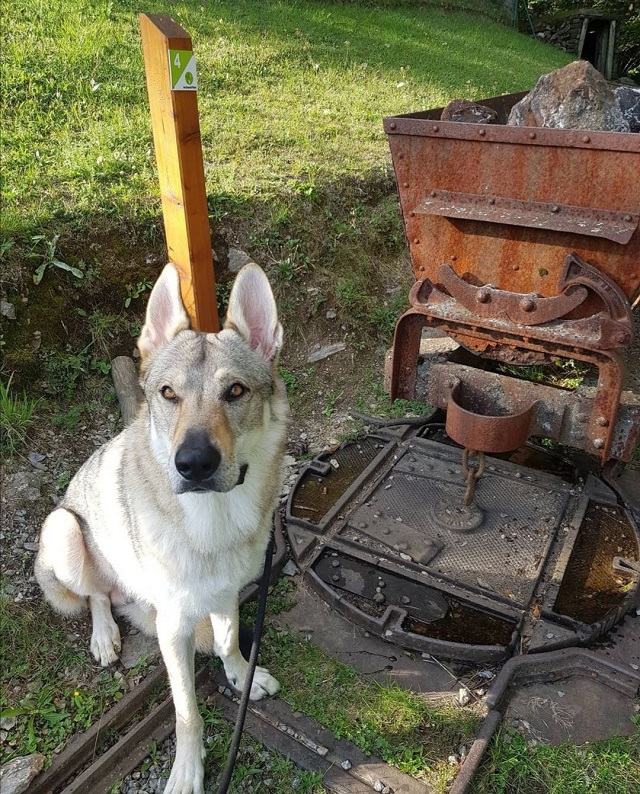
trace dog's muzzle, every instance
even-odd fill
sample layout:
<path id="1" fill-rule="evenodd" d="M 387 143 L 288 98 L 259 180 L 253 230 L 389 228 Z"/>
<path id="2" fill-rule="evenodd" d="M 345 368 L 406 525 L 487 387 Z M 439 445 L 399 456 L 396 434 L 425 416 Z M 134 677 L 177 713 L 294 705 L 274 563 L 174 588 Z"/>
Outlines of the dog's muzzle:
<path id="1" fill-rule="evenodd" d="M 179 493 L 192 492 L 224 491 L 243 483 L 245 479 L 248 468 L 246 464 L 241 467 L 237 482 L 229 488 L 222 487 L 216 474 L 220 466 L 222 458 L 220 452 L 210 441 L 205 432 L 189 432 L 177 451 L 174 460 L 175 467 L 181 477 Z"/>

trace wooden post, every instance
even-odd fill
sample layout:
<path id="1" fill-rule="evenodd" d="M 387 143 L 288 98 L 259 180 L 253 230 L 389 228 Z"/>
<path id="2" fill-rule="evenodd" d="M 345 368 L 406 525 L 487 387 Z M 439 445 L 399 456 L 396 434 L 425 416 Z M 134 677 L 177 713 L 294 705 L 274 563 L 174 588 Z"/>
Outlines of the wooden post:
<path id="1" fill-rule="evenodd" d="M 197 101 L 195 73 L 188 64 L 192 48 L 191 37 L 170 16 L 140 14 L 140 24 L 148 92 L 169 260 L 176 265 L 180 273 L 182 297 L 193 327 L 199 331 L 215 332 L 219 330 L 212 256 Z"/>

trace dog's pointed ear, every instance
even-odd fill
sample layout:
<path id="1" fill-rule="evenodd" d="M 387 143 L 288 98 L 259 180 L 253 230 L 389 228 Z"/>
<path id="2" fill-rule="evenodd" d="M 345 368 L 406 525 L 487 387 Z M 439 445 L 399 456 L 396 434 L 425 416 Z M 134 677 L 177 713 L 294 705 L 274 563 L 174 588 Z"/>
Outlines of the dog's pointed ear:
<path id="1" fill-rule="evenodd" d="M 143 368 L 159 349 L 163 347 L 181 331 L 188 329 L 190 325 L 189 317 L 184 307 L 181 296 L 179 275 L 175 266 L 170 263 L 165 266 L 154 286 L 148 302 L 145 320 L 138 343 Z"/>
<path id="2" fill-rule="evenodd" d="M 238 273 L 231 292 L 225 324 L 225 328 L 234 328 L 252 348 L 256 350 L 267 360 L 272 360 L 278 353 L 282 345 L 282 327 L 278 320 L 276 305 L 268 279 L 261 268 L 254 263 L 248 263 Z"/>

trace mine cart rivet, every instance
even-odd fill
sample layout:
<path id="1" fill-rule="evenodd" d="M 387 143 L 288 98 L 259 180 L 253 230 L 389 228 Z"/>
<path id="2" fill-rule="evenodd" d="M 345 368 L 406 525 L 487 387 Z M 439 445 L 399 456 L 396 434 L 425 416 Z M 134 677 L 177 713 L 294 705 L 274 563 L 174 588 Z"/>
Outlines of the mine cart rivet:
<path id="1" fill-rule="evenodd" d="M 529 138 L 533 140 L 534 139 L 536 138 L 536 133 L 534 132 L 530 132 L 529 134 Z"/>
<path id="2" fill-rule="evenodd" d="M 437 125 L 433 125 L 432 130 L 434 132 L 438 132 L 439 130 L 439 126 Z"/>
<path id="3" fill-rule="evenodd" d="M 556 213 L 560 211 L 560 207 L 558 205 L 554 205 L 551 207 L 551 211 L 554 213 Z"/>
<path id="4" fill-rule="evenodd" d="M 480 129 L 479 131 L 479 135 L 482 137 L 484 137 L 486 133 L 487 132 L 483 129 Z"/>
<path id="5" fill-rule="evenodd" d="M 401 602 L 406 605 L 411 603 L 411 599 L 407 596 L 406 595 L 401 597 Z"/>
<path id="6" fill-rule="evenodd" d="M 495 198 L 490 198 L 488 203 L 491 205 L 494 205 L 495 203 Z"/>
<path id="7" fill-rule="evenodd" d="M 624 216 L 624 220 L 627 222 L 631 222 L 632 220 L 632 216 L 628 214 Z"/>
<path id="8" fill-rule="evenodd" d="M 526 312 L 530 312 L 535 310 L 536 306 L 535 302 L 531 298 L 526 298 L 521 301 L 521 308 Z"/>
<path id="9" fill-rule="evenodd" d="M 403 185 L 406 188 L 410 187 L 409 186 L 409 182 L 404 182 Z"/>
<path id="10" fill-rule="evenodd" d="M 450 256 L 451 261 L 456 261 L 457 259 L 457 255 L 454 254 Z"/>
<path id="11" fill-rule="evenodd" d="M 584 143 L 589 143 L 591 140 L 589 136 L 584 136 L 582 139 Z"/>
<path id="12" fill-rule="evenodd" d="M 368 526 L 366 522 L 360 522 L 358 525 L 358 527 L 364 529 Z"/>
<path id="13" fill-rule="evenodd" d="M 432 190 L 430 194 L 432 198 L 433 197 L 436 197 L 437 194 L 435 190 Z"/>
<path id="14" fill-rule="evenodd" d="M 414 238 L 413 242 L 414 244 L 418 244 L 419 243 L 419 239 L 418 238 Z"/>
<path id="15" fill-rule="evenodd" d="M 334 574 L 332 577 L 332 581 L 337 582 L 340 580 L 340 576 Z"/>
<path id="16" fill-rule="evenodd" d="M 604 440 L 600 438 L 598 438 L 593 441 L 593 444 L 596 449 L 600 449 L 604 447 Z"/>
<path id="17" fill-rule="evenodd" d="M 621 344 L 625 343 L 626 339 L 626 336 L 624 332 L 621 332 L 616 335 L 616 341 Z"/>
<path id="18" fill-rule="evenodd" d="M 390 125 L 390 129 L 394 130 L 396 129 L 396 125 L 395 123 L 391 123 Z"/>
<path id="19" fill-rule="evenodd" d="M 419 270 L 422 272 L 425 270 L 425 266 L 420 266 Z"/>
<path id="20" fill-rule="evenodd" d="M 512 270 L 515 271 L 519 271 L 519 266 L 518 264 L 514 264 L 512 267 Z"/>
<path id="21" fill-rule="evenodd" d="M 413 211 L 411 211 L 410 214 L 411 217 L 415 217 L 415 212 Z"/>
<path id="22" fill-rule="evenodd" d="M 490 294 L 488 290 L 481 290 L 477 292 L 476 297 L 477 301 L 481 303 L 485 303 L 489 302 L 490 298 Z"/>
<path id="23" fill-rule="evenodd" d="M 602 427 L 608 427 L 609 423 L 609 421 L 605 416 L 601 416 L 596 419 L 597 426 L 598 425 Z"/>

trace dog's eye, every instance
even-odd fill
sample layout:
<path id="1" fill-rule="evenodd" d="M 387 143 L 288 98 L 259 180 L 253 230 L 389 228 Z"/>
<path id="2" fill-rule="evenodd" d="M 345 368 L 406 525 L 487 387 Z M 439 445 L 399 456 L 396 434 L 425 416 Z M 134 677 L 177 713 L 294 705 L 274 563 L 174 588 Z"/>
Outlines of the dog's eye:
<path id="1" fill-rule="evenodd" d="M 226 398 L 232 400 L 240 398 L 246 391 L 246 387 L 239 383 L 233 383 L 229 388 L 226 393 Z"/>
<path id="2" fill-rule="evenodd" d="M 170 386 L 166 385 L 162 387 L 161 392 L 162 396 L 166 399 L 172 401 L 176 400 L 177 396 L 174 390 Z"/>

